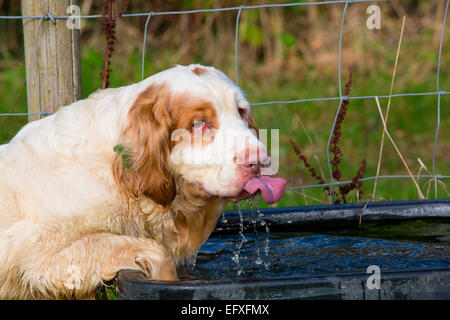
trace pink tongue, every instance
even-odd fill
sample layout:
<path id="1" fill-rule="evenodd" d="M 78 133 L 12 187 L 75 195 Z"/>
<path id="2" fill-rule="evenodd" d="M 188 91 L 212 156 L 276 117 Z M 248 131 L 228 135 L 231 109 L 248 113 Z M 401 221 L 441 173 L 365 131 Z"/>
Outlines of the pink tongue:
<path id="1" fill-rule="evenodd" d="M 273 178 L 269 176 L 261 176 L 255 177 L 250 179 L 244 186 L 244 190 L 251 194 L 253 194 L 260 190 L 262 195 L 265 202 L 269 204 L 277 202 L 281 197 L 283 193 L 286 184 L 286 180 L 279 178 Z"/>

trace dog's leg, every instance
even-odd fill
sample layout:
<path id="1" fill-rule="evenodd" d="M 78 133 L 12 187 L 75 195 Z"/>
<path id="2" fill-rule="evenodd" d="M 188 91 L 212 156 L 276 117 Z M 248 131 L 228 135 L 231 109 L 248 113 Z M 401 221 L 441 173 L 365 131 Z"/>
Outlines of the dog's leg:
<path id="1" fill-rule="evenodd" d="M 170 254 L 162 245 L 151 239 L 123 236 L 105 233 L 94 233 L 83 235 L 66 243 L 63 247 L 55 247 L 53 242 L 65 243 L 57 239 L 42 236 L 36 242 L 30 243 L 28 248 L 23 248 L 28 255 L 20 257 L 20 261 L 16 261 L 18 270 L 14 273 L 21 279 L 10 279 L 12 284 L 20 284 L 20 288 L 8 286 L 8 283 L 0 284 L 0 295 L 4 298 L 85 298 L 92 297 L 95 293 L 95 289 L 103 280 L 112 280 L 120 269 L 131 269 L 143 271 L 149 278 L 159 280 L 177 280 L 175 264 Z"/>

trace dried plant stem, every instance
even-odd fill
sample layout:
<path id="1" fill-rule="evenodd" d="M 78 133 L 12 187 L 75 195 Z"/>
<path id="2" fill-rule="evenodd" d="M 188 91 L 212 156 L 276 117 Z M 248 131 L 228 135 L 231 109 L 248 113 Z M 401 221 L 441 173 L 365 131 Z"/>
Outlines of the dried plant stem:
<path id="1" fill-rule="evenodd" d="M 391 82 L 388 102 L 387 106 L 386 115 L 384 121 L 386 123 L 388 122 L 388 118 L 389 114 L 391 99 L 396 73 L 399 55 L 402 41 L 405 23 L 406 16 L 403 16 L 402 26 L 401 29 L 400 36 L 397 48 L 396 56 L 395 60 L 393 73 Z M 385 131 L 383 129 L 382 135 L 379 154 L 376 175 L 374 182 L 374 187 L 372 197 L 372 201 L 374 201 L 376 194 L 377 184 L 381 166 L 381 161 L 383 152 L 385 135 Z"/>
<path id="2" fill-rule="evenodd" d="M 426 169 L 425 170 L 428 174 L 432 175 L 431 173 L 425 165 L 421 160 L 419 157 L 418 159 L 417 159 L 420 165 L 419 171 L 417 175 L 417 181 L 420 185 L 420 178 L 422 169 Z M 426 197 L 428 200 L 428 195 Z"/>
<path id="3" fill-rule="evenodd" d="M 305 167 L 307 168 L 311 175 L 317 182 L 319 184 L 325 184 L 325 181 L 318 175 L 317 174 L 314 168 L 309 162 L 306 157 L 306 156 L 303 155 L 300 150 L 295 144 L 291 138 L 290 140 L 291 144 L 293 147 L 294 151 L 300 160 L 304 163 Z M 327 190 L 328 190 L 328 187 L 323 188 Z"/>
<path id="4" fill-rule="evenodd" d="M 322 204 L 326 204 L 326 202 L 324 201 L 309 195 L 304 192 L 296 190 L 293 190 L 295 194 L 296 192 L 297 194 L 301 195 L 306 198 L 306 197 L 318 202 Z"/>
<path id="5" fill-rule="evenodd" d="M 316 161 L 319 168 L 320 173 L 323 181 L 327 180 L 325 179 L 325 175 L 319 159 L 317 155 L 315 155 L 313 156 Z M 333 202 L 332 201 L 331 195 L 330 194 L 326 192 L 327 193 L 325 193 L 328 198 L 329 203 Z"/>
<path id="6" fill-rule="evenodd" d="M 421 169 L 423 169 L 421 168 L 425 169 L 425 170 L 429 175 L 433 175 L 432 174 L 422 161 L 419 157 L 418 160 L 418 161 L 421 166 L 420 170 Z"/>
<path id="7" fill-rule="evenodd" d="M 429 194 L 429 193 L 432 181 L 433 182 L 435 182 L 435 179 L 434 178 L 430 178 L 423 186 L 424 188 L 427 187 L 426 197 L 428 200 Z M 450 197 L 450 194 L 446 186 L 441 180 L 437 180 L 437 182 L 436 183 L 440 185 L 441 186 L 443 191 L 447 194 L 448 197 Z"/>
<path id="8" fill-rule="evenodd" d="M 362 221 L 362 217 L 366 209 L 369 202 L 370 201 L 366 201 L 366 202 L 361 212 L 359 219 L 359 226 L 361 226 Z"/>
<path id="9" fill-rule="evenodd" d="M 427 187 L 426 194 L 427 195 L 425 195 L 428 200 L 429 196 L 429 193 L 431 185 L 431 182 L 433 182 L 436 180 L 433 178 L 431 179 L 430 179 L 426 182 L 425 183 L 423 186 L 423 188 Z"/>
<path id="10" fill-rule="evenodd" d="M 313 149 L 314 150 L 316 149 L 308 132 L 303 122 L 300 117 L 296 114 L 294 114 L 294 117 L 298 120 L 301 125 L 303 130 L 307 137 L 309 142 Z"/>
<path id="11" fill-rule="evenodd" d="M 446 186 L 441 180 L 437 180 L 437 183 L 440 184 L 442 188 L 447 195 L 449 198 L 450 196 L 450 194 Z"/>
<path id="12" fill-rule="evenodd" d="M 308 205 L 308 202 L 306 193 L 302 192 L 304 197 L 305 204 Z M 300 176 L 299 180 L 300 182 L 300 186 L 303 186 L 303 181 Z M 301 194 L 300 192 L 297 193 Z"/>
<path id="13" fill-rule="evenodd" d="M 333 155 L 333 159 L 331 161 L 332 177 L 339 182 L 342 175 L 339 169 L 339 165 L 343 159 L 343 154 L 342 150 L 339 146 L 340 139 L 342 135 L 341 131 L 343 122 L 345 118 L 347 111 L 347 107 L 349 104 L 349 100 L 347 99 L 342 101 L 340 109 L 336 119 L 332 134 L 332 137 L 330 141 L 330 151 Z M 349 71 L 349 78 L 345 86 L 344 96 L 349 96 L 352 84 L 352 69 L 350 66 Z"/>
<path id="14" fill-rule="evenodd" d="M 115 20 L 113 16 L 113 11 L 112 4 L 114 0 L 107 0 L 103 8 L 103 15 L 104 33 L 106 41 L 104 52 L 104 56 L 103 73 L 101 74 L 102 82 L 102 89 L 108 88 L 109 84 L 109 76 L 111 71 L 110 66 L 111 62 L 110 61 L 114 47 L 114 42 L 115 38 L 114 36 Z"/>
<path id="15" fill-rule="evenodd" d="M 298 120 L 301 125 L 303 130 L 306 135 L 311 146 L 313 150 L 313 157 L 316 161 L 321 175 L 322 181 L 325 181 L 325 176 L 319 159 L 316 153 L 316 147 L 312 140 L 312 139 L 309 133 L 300 117 L 296 114 L 293 116 Z M 329 194 L 325 193 L 326 194 L 327 194 L 329 200 L 331 203 L 331 197 Z M 315 141 L 317 141 L 317 137 L 316 135 Z M 306 198 L 305 199 L 305 203 L 307 203 Z M 299 154 L 297 150 L 297 155 Z"/>
<path id="16" fill-rule="evenodd" d="M 380 106 L 378 97 L 376 96 L 375 98 L 378 109 L 380 116 L 384 129 L 384 131 L 386 135 L 391 142 L 400 158 L 402 161 L 417 189 L 418 194 L 420 199 L 424 199 L 423 193 L 422 192 L 417 182 L 411 172 L 406 162 L 398 148 L 395 142 L 387 130 L 386 123 L 384 119 L 382 111 Z"/>
<path id="17" fill-rule="evenodd" d="M 102 82 L 102 89 L 108 88 L 110 83 L 109 79 L 111 71 L 112 71 L 110 67 L 111 63 L 111 59 L 114 51 L 114 45 L 116 38 L 115 34 L 115 30 L 117 22 L 117 18 L 120 18 L 127 10 L 131 0 L 126 1 L 124 9 L 116 15 L 113 9 L 113 2 L 116 0 L 106 0 L 103 9 L 102 13 L 103 19 L 103 32 L 106 40 L 104 54 L 103 72 L 100 74 Z"/>

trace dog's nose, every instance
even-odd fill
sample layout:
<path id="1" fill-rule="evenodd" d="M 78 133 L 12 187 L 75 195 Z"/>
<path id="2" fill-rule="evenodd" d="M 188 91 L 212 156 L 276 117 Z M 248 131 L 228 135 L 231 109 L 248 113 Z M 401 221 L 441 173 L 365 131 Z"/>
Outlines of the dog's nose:
<path id="1" fill-rule="evenodd" d="M 248 164 L 244 164 L 243 167 L 245 168 L 253 174 L 258 175 L 260 172 L 261 167 L 260 163 L 250 163 Z"/>
<path id="2" fill-rule="evenodd" d="M 238 159 L 238 164 L 245 170 L 255 175 L 259 174 L 262 166 L 266 166 L 270 160 L 265 150 L 258 146 L 254 146 L 256 147 L 251 147 L 247 148 L 239 154 Z"/>

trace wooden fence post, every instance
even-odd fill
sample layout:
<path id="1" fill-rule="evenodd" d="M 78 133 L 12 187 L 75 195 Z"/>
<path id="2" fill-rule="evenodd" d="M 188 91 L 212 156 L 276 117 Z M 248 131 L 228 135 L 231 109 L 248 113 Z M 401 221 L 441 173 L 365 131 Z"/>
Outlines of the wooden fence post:
<path id="1" fill-rule="evenodd" d="M 75 28 L 69 28 L 66 19 L 56 19 L 56 25 L 49 19 L 42 20 L 39 30 L 37 44 L 37 80 L 35 76 L 35 42 L 36 32 L 40 19 L 23 19 L 27 86 L 28 108 L 29 113 L 39 112 L 39 108 L 36 95 L 36 80 L 37 82 L 41 112 L 55 112 L 62 106 L 67 105 L 81 98 L 81 73 L 80 50 L 80 30 Z M 49 13 L 53 16 L 67 16 L 72 14 L 67 12 L 70 5 L 77 5 L 77 0 L 21 0 L 23 16 L 41 16 Z M 43 116 L 37 114 L 29 115 L 29 122 L 38 119 Z"/>

